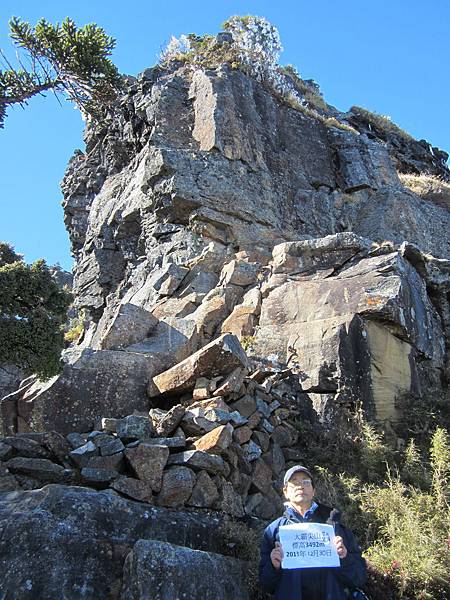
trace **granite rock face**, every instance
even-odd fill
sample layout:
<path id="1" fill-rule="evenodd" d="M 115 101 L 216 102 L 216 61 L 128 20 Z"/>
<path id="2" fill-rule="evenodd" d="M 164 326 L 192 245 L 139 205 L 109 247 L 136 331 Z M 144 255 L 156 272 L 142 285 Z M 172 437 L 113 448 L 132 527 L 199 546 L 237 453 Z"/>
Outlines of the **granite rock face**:
<path id="1" fill-rule="evenodd" d="M 339 403 L 360 402 L 371 416 L 380 420 L 397 419 L 393 401 L 402 392 L 419 393 L 431 385 L 439 387 L 445 368 L 445 347 L 441 316 L 427 293 L 427 285 L 404 255 L 404 248 L 383 254 L 364 240 L 349 234 L 337 234 L 318 240 L 282 244 L 274 248 L 273 275 L 268 281 L 254 344 L 254 352 L 275 355 L 280 362 L 295 366 L 304 391 L 321 394 L 334 394 Z"/>
<path id="2" fill-rule="evenodd" d="M 356 402 L 364 395 L 367 411 L 380 418 L 395 417 L 390 407 L 397 392 L 420 390 L 446 381 L 448 337 L 448 274 L 444 265 L 450 253 L 450 215 L 445 208 L 414 194 L 402 184 L 397 172 L 429 172 L 450 180 L 444 154 L 382 126 L 373 127 L 360 112 L 333 113 L 340 127 L 287 105 L 265 86 L 240 71 L 223 67 L 207 70 L 178 65 L 172 69 L 149 69 L 129 83 L 129 88 L 109 116 L 108 127 L 87 126 L 85 153 L 77 152 L 70 162 L 63 182 L 65 219 L 76 263 L 74 286 L 77 307 L 85 309 L 89 325 L 77 349 L 67 352 L 65 373 L 48 384 L 35 383 L 32 389 L 2 404 L 3 428 L 8 431 L 46 429 L 87 431 L 100 413 L 121 416 L 152 407 L 161 390 L 153 383 L 222 335 L 231 333 L 243 340 L 252 360 L 274 355 L 291 365 L 297 354 L 299 375 L 306 391 Z M 375 376 L 383 356 L 391 356 L 399 370 Z M 417 263 L 432 263 L 440 281 L 432 284 L 430 272 L 417 272 Z M 406 241 L 421 258 L 411 262 L 399 247 Z"/>
<path id="3" fill-rule="evenodd" d="M 401 418 L 395 403 L 399 394 L 439 391 L 450 381 L 450 216 L 445 205 L 420 197 L 404 187 L 397 173 L 431 173 L 450 181 L 444 153 L 367 120 L 362 112 L 332 113 L 334 121 L 288 106 L 277 94 L 240 71 L 223 67 L 205 70 L 177 64 L 171 69 L 151 68 L 133 80 L 101 127 L 89 123 L 85 133 L 86 151 L 73 155 L 63 181 L 65 221 L 76 262 L 74 288 L 77 308 L 85 310 L 87 326 L 79 343 L 64 353 L 64 372 L 46 383 L 28 379 L 0 402 L 0 573 L 0 596 L 7 598 L 135 598 L 247 598 L 244 563 L 226 556 L 229 539 L 221 527 L 223 517 L 269 519 L 281 513 L 282 472 L 300 460 L 298 420 L 332 427 L 332 416 L 344 407 L 365 409 L 366 417 L 388 424 Z"/>
<path id="4" fill-rule="evenodd" d="M 249 596 L 242 584 L 246 574 L 245 563 L 232 558 L 182 547 L 164 542 L 138 540 L 126 560 L 124 582 L 120 599 L 125 600 L 176 600 L 183 597 L 206 600 L 248 600 Z M 161 570 L 161 564 L 166 567 Z"/>
<path id="5" fill-rule="evenodd" d="M 0 593 L 4 598 L 52 600 L 63 597 L 71 600 L 119 598 L 122 585 L 124 560 L 140 539 L 148 550 L 158 540 L 173 548 L 172 544 L 177 544 L 183 555 L 200 550 L 204 562 L 212 551 L 211 562 L 234 568 L 232 572 L 237 574 L 238 562 L 217 555 L 225 545 L 219 529 L 220 521 L 217 517 L 173 511 L 121 498 L 112 491 L 97 492 L 93 490 L 56 485 L 49 485 L 40 490 L 0 493 L 0 564 L 2 576 L 0 580 Z M 142 581 L 140 577 L 127 573 L 123 584 L 139 587 Z M 238 598 L 246 598 L 245 587 L 238 593 L 240 581 L 236 579 L 235 588 Z M 135 566 L 142 557 L 139 552 L 129 559 Z"/>

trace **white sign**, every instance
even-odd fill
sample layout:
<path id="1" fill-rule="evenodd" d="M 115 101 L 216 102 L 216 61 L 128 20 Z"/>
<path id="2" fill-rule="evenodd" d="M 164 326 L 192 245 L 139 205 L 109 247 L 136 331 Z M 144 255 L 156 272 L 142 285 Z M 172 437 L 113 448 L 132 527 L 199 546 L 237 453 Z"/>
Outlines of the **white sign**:
<path id="1" fill-rule="evenodd" d="M 336 567 L 340 566 L 340 561 L 333 540 L 335 536 L 334 529 L 332 525 L 317 523 L 296 523 L 279 527 L 280 541 L 283 551 L 282 569 L 292 569 L 318 567 Z"/>

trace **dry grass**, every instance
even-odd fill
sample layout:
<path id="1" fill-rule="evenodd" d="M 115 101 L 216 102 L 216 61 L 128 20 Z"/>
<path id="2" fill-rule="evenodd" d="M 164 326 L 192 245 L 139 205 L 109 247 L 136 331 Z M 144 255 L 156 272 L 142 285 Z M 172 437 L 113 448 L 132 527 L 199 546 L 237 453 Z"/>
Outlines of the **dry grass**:
<path id="1" fill-rule="evenodd" d="M 434 175 L 424 174 L 416 175 L 399 173 L 399 177 L 403 185 L 422 198 L 432 202 L 450 212 L 450 183 L 445 181 Z"/>
<path id="2" fill-rule="evenodd" d="M 350 112 L 368 121 L 371 126 L 383 130 L 388 133 L 395 135 L 402 138 L 407 141 L 415 141 L 413 137 L 394 123 L 389 116 L 379 114 L 368 110 L 358 106 L 351 106 Z"/>

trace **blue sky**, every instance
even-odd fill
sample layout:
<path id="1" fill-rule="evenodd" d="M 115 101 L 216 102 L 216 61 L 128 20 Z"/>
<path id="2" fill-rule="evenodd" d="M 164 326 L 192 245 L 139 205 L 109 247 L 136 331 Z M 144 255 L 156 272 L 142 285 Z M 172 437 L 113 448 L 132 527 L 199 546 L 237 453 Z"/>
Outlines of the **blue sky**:
<path id="1" fill-rule="evenodd" d="M 11 57 L 14 53 L 8 37 L 8 20 L 15 14 L 34 25 L 41 16 L 54 23 L 70 16 L 80 26 L 94 21 L 118 40 L 112 57 L 121 72 L 135 75 L 156 62 L 158 54 L 172 34 L 178 36 L 183 33 L 216 33 L 225 19 L 234 14 L 253 14 L 265 17 L 278 27 L 284 48 L 280 64 L 294 64 L 303 78 L 313 78 L 319 83 L 327 101 L 343 111 L 355 104 L 386 115 L 415 137 L 426 139 L 436 146 L 450 152 L 449 76 L 450 50 L 447 37 L 450 26 L 450 2 L 446 0 L 344 0 L 241 1 L 181 0 L 135 2 L 83 0 L 68 2 L 61 0 L 2 0 L 0 4 L 0 47 Z M 30 262 L 42 257 L 50 264 L 59 263 L 70 271 L 72 262 L 67 234 L 64 227 L 59 184 L 73 150 L 84 147 L 82 136 L 83 123 L 78 112 L 64 99 L 62 108 L 52 95 L 31 100 L 27 109 L 9 109 L 4 130 L 0 130 L 0 239 L 8 241 Z"/>

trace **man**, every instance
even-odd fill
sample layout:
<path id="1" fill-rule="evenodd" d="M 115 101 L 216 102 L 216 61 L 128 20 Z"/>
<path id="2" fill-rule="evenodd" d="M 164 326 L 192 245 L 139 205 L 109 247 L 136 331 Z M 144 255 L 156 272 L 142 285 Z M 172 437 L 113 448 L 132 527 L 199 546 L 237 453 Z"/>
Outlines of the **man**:
<path id="1" fill-rule="evenodd" d="M 265 530 L 261 548 L 261 558 L 259 568 L 260 581 L 265 591 L 275 594 L 275 600 L 346 600 L 349 596 L 349 591 L 364 584 L 367 576 L 365 563 L 353 534 L 340 523 L 338 511 L 317 503 L 313 500 L 315 489 L 311 472 L 303 466 L 294 466 L 287 471 L 284 477 L 283 491 L 287 500 L 285 514 L 271 523 Z M 279 541 L 279 526 L 288 524 L 308 522 L 317 523 L 327 523 L 334 526 L 336 535 L 334 541 L 340 561 L 340 566 L 332 568 L 282 569 L 283 550 Z"/>

